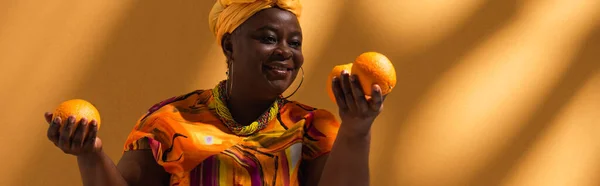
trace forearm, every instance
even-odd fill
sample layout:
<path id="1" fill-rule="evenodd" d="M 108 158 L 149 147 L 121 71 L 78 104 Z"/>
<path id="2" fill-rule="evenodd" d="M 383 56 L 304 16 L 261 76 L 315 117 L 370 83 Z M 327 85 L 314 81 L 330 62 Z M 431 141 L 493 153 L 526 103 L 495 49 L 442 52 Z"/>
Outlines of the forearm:
<path id="1" fill-rule="evenodd" d="M 96 153 L 91 153 L 86 155 L 82 155 L 77 157 L 79 169 L 84 186 L 127 186 L 127 183 L 113 162 L 103 151 Z"/>
<path id="2" fill-rule="evenodd" d="M 342 130 L 341 129 L 335 141 L 324 168 L 319 183 L 322 186 L 365 186 L 369 185 L 369 161 L 370 139 L 370 132 L 364 136 L 353 136 Z"/>

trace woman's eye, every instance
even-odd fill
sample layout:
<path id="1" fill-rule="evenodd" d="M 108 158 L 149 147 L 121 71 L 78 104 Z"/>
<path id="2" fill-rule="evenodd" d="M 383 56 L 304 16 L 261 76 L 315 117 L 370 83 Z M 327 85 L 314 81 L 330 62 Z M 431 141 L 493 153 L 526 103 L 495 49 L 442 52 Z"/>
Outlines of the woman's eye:
<path id="1" fill-rule="evenodd" d="M 301 42 L 297 41 L 293 41 L 289 43 L 290 46 L 294 48 L 299 48 L 301 46 Z"/>
<path id="2" fill-rule="evenodd" d="M 268 37 L 264 37 L 260 40 L 264 43 L 269 44 L 273 44 L 277 43 L 277 39 L 275 37 L 271 36 L 266 36 Z"/>

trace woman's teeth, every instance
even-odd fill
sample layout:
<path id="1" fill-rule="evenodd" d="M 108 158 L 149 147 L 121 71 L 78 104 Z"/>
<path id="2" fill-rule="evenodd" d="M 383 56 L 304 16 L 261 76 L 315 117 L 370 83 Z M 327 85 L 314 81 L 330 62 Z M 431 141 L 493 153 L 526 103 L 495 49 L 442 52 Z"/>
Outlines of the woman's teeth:
<path id="1" fill-rule="evenodd" d="M 288 70 L 292 70 L 287 68 L 281 67 L 271 66 L 267 66 L 269 69 L 278 70 L 284 71 Z"/>

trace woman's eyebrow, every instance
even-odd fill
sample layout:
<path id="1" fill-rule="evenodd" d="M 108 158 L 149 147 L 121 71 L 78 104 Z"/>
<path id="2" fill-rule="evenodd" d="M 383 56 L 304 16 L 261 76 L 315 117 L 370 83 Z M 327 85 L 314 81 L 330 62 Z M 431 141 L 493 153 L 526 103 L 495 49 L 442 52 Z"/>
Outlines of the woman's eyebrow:
<path id="1" fill-rule="evenodd" d="M 270 31 L 277 32 L 279 29 L 278 30 L 277 26 L 272 25 L 268 24 L 266 25 L 265 25 L 257 29 L 257 31 Z"/>

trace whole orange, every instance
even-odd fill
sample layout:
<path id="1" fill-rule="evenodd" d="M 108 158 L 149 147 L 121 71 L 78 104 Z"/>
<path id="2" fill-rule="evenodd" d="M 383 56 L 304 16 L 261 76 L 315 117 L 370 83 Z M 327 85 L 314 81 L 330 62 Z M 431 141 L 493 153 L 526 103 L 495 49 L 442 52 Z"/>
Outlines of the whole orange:
<path id="1" fill-rule="evenodd" d="M 54 111 L 52 119 L 59 117 L 61 118 L 61 129 L 66 122 L 68 117 L 72 115 L 75 116 L 76 122 L 74 126 L 75 127 L 77 126 L 82 118 L 86 118 L 87 121 L 90 122 L 94 119 L 97 123 L 98 130 L 100 127 L 101 121 L 99 113 L 95 106 L 89 102 L 85 100 L 81 99 L 73 99 L 62 102 Z"/>
<path id="2" fill-rule="evenodd" d="M 328 93 L 330 99 L 335 103 L 336 103 L 336 99 L 334 94 L 333 91 L 332 83 L 333 77 L 337 76 L 338 77 L 341 75 L 342 71 L 346 70 L 349 73 L 351 73 L 352 65 L 354 64 L 350 63 L 347 63 L 349 64 L 344 64 L 335 66 L 330 73 L 328 77 L 327 83 L 327 87 L 326 89 Z"/>
<path id="3" fill-rule="evenodd" d="M 394 67 L 390 60 L 384 55 L 380 53 L 374 52 L 365 52 L 357 57 L 353 63 L 351 71 L 353 75 L 357 75 L 365 95 L 371 96 L 372 90 L 372 84 L 378 84 L 381 88 L 382 94 L 385 95 L 391 92 L 396 84 L 396 72 Z"/>

